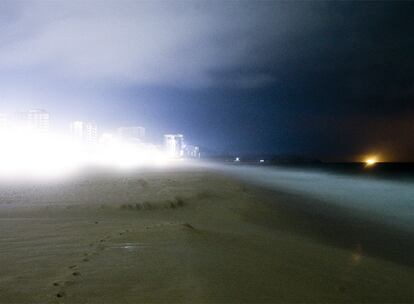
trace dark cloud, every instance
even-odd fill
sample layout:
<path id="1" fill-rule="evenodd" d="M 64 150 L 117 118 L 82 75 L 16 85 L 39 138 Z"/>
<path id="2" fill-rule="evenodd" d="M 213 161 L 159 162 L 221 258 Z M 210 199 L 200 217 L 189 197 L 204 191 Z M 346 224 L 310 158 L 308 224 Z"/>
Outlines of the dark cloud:
<path id="1" fill-rule="evenodd" d="M 331 158 L 362 153 L 377 146 L 393 151 L 391 155 L 414 155 L 414 149 L 406 132 L 414 118 L 414 56 L 414 37 L 411 32 L 414 27 L 414 3 L 389 1 L 376 2 L 219 1 L 157 1 L 2 1 L 0 5 L 0 45 L 1 97 L 2 103 L 26 104 L 28 99 L 33 104 L 40 103 L 58 112 L 76 106 L 100 111 L 102 117 L 110 117 L 109 113 L 118 107 L 120 119 L 133 120 L 130 116 L 158 120 L 161 129 L 177 129 L 207 145 L 228 150 L 253 150 L 321 155 Z M 166 122 L 172 115 L 177 121 Z"/>
<path id="2" fill-rule="evenodd" d="M 284 50 L 272 50 L 272 54 L 266 54 L 268 47 L 273 43 L 281 42 L 297 28 L 301 22 L 297 22 L 291 27 L 288 19 L 292 12 L 281 3 L 264 2 L 255 4 L 246 2 L 165 2 L 113 1 L 70 1 L 30 1 L 14 5 L 11 1 L 6 6 L 15 12 L 2 21 L 3 36 L 9 36 L 0 47 L 0 68 L 9 72 L 29 71 L 33 69 L 46 71 L 50 78 L 58 77 L 74 81 L 113 82 L 126 82 L 132 85 L 163 85 L 175 87 L 209 87 L 221 84 L 221 79 L 211 78 L 211 71 L 225 71 L 241 67 L 258 68 L 265 66 L 274 60 L 268 55 L 276 55 Z M 262 81 L 265 86 L 272 77 L 264 74 L 253 75 L 249 73 L 235 78 L 230 84 L 236 86 L 260 86 Z"/>

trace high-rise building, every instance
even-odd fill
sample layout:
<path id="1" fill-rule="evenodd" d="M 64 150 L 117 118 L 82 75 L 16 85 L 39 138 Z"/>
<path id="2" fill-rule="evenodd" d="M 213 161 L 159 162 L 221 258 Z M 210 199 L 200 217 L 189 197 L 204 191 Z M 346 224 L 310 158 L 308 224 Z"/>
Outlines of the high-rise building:
<path id="1" fill-rule="evenodd" d="M 170 157 L 179 158 L 183 156 L 184 154 L 184 136 L 181 134 L 168 134 L 164 135 L 164 146 L 167 153 Z"/>
<path id="2" fill-rule="evenodd" d="M 5 130 L 8 126 L 9 122 L 8 117 L 8 115 L 4 113 L 0 113 L 0 131 L 1 131 Z"/>
<path id="3" fill-rule="evenodd" d="M 36 131 L 40 131 L 44 132 L 49 130 L 50 124 L 50 116 L 49 112 L 46 111 L 41 109 L 33 109 L 26 112 L 25 113 L 27 126 L 31 129 Z"/>
<path id="4" fill-rule="evenodd" d="M 75 121 L 70 124 L 71 135 L 73 140 L 84 143 L 91 144 L 96 144 L 98 139 L 98 131 L 97 124 L 92 122 Z"/>
<path id="5" fill-rule="evenodd" d="M 185 144 L 184 153 L 185 157 L 192 158 L 200 158 L 200 150 L 198 146 L 190 145 Z"/>
<path id="6" fill-rule="evenodd" d="M 130 141 L 138 141 L 142 142 L 145 141 L 145 128 L 140 126 L 136 126 L 134 127 L 122 127 L 117 129 L 118 136 L 121 140 Z"/>

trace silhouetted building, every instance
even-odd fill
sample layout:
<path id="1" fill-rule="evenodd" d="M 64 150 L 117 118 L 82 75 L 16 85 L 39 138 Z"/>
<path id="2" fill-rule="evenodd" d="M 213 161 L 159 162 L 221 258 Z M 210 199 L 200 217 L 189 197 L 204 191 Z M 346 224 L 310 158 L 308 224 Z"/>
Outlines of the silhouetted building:
<path id="1" fill-rule="evenodd" d="M 26 118 L 27 126 L 31 129 L 36 131 L 40 131 L 44 132 L 49 131 L 50 123 L 50 116 L 49 112 L 46 111 L 41 109 L 32 109 L 25 113 L 26 114 Z"/>
<path id="2" fill-rule="evenodd" d="M 9 127 L 11 126 L 21 128 L 28 128 L 33 131 L 38 131 L 45 132 L 49 131 L 50 125 L 50 115 L 47 111 L 40 109 L 30 109 L 32 110 L 22 112 L 18 112 L 14 113 L 11 117 L 4 114 L 4 123 Z"/>
<path id="3" fill-rule="evenodd" d="M 0 113 L 0 131 L 7 129 L 9 122 L 8 118 L 9 118 L 7 114 L 3 113 Z"/>
<path id="4" fill-rule="evenodd" d="M 165 135 L 164 136 L 164 147 L 169 157 L 179 158 L 184 156 L 184 138 L 182 134 L 167 134 Z"/>
<path id="5" fill-rule="evenodd" d="M 91 144 L 96 144 L 98 140 L 98 130 L 97 125 L 96 123 L 79 121 L 75 121 L 70 124 L 71 135 L 73 140 L 84 143 Z"/>
<path id="6" fill-rule="evenodd" d="M 190 145 L 185 144 L 184 153 L 185 157 L 190 158 L 200 158 L 200 150 L 198 146 Z"/>

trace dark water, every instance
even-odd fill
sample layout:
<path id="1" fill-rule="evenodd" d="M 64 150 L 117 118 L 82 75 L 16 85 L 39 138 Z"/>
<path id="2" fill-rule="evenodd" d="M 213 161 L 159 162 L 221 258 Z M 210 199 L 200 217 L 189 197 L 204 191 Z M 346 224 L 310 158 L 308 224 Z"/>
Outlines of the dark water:
<path id="1" fill-rule="evenodd" d="M 363 164 L 354 163 L 283 165 L 242 163 L 234 164 L 216 165 L 216 169 L 220 170 L 250 183 L 270 189 L 292 193 L 324 202 L 328 206 L 335 206 L 363 212 L 376 220 L 414 231 L 414 183 L 413 164 L 398 164 L 380 163 L 368 168 Z"/>
<path id="2" fill-rule="evenodd" d="M 243 166 L 252 166 L 271 167 L 280 168 L 313 172 L 347 175 L 364 178 L 388 179 L 393 180 L 414 180 L 414 163 L 377 163 L 371 166 L 368 166 L 364 163 L 288 163 L 278 163 L 266 162 L 261 164 L 258 162 L 247 162 L 233 163 L 227 162 L 226 165 Z"/>
<path id="3" fill-rule="evenodd" d="M 274 166 L 287 168 L 298 169 L 331 173 L 351 175 L 360 177 L 389 179 L 398 180 L 402 180 L 406 179 L 410 180 L 414 180 L 414 163 L 377 163 L 372 166 L 368 166 L 364 163 L 320 163 L 298 164 L 273 164 L 265 164 L 265 166 Z"/>

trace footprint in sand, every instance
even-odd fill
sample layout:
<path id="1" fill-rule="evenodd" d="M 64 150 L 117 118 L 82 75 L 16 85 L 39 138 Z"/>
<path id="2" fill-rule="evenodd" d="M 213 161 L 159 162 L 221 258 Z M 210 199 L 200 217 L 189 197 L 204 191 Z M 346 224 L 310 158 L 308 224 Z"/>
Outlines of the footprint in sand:
<path id="1" fill-rule="evenodd" d="M 119 235 L 122 235 L 130 232 L 127 228 L 126 230 L 119 232 Z"/>
<path id="2" fill-rule="evenodd" d="M 71 286 L 75 284 L 75 281 L 57 281 L 53 283 L 53 286 L 57 287 L 60 286 Z"/>
<path id="3" fill-rule="evenodd" d="M 81 261 L 84 262 L 90 262 L 92 257 L 99 255 L 99 252 L 104 250 L 106 246 L 102 244 L 107 240 L 113 239 L 112 238 L 112 237 L 108 235 L 98 241 L 97 244 L 91 243 L 88 245 L 91 247 L 95 247 L 95 250 L 92 252 L 83 252 L 83 257 Z M 76 283 L 75 281 L 57 281 L 53 283 L 54 288 L 55 287 L 70 286 Z M 72 276 L 77 277 L 81 276 L 81 272 L 77 269 L 79 268 L 77 264 L 73 264 L 73 265 L 68 266 L 69 269 L 74 270 L 71 274 Z M 56 298 L 61 298 L 66 296 L 66 292 L 63 290 L 55 294 Z M 130 232 L 130 230 L 127 229 L 125 230 L 117 233 L 121 236 L 123 235 Z M 96 225 L 99 222 L 95 222 Z"/>
<path id="4" fill-rule="evenodd" d="M 65 296 L 66 294 L 63 290 L 62 292 L 58 292 L 56 295 L 57 298 L 61 298 Z"/>
<path id="5" fill-rule="evenodd" d="M 53 286 L 58 287 L 63 287 L 70 286 L 76 283 L 73 281 L 64 281 L 62 282 L 55 282 L 54 281 Z M 66 296 L 66 294 L 65 290 L 59 290 L 55 295 L 56 298 L 62 298 Z"/>

